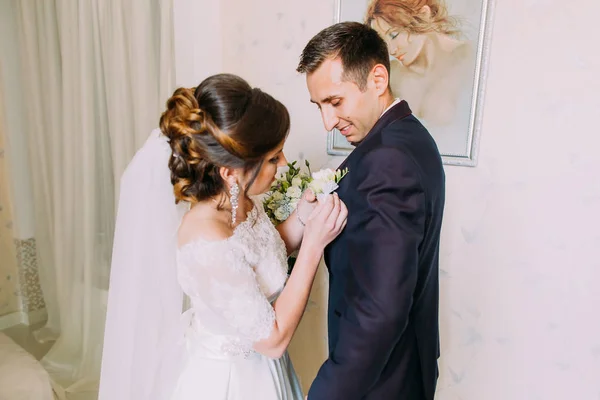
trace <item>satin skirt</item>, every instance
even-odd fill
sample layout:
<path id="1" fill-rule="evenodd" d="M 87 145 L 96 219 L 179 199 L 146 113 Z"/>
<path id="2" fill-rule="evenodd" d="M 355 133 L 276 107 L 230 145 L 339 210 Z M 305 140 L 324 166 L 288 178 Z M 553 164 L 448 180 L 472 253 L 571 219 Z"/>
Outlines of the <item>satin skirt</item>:
<path id="1" fill-rule="evenodd" d="M 221 338 L 206 332 L 196 332 L 186 338 L 187 344 L 186 360 L 179 376 L 175 390 L 170 400 L 304 400 L 304 395 L 287 351 L 280 359 L 272 359 L 254 352 L 245 357 L 240 355 L 236 356 L 231 356 L 221 353 Z"/>

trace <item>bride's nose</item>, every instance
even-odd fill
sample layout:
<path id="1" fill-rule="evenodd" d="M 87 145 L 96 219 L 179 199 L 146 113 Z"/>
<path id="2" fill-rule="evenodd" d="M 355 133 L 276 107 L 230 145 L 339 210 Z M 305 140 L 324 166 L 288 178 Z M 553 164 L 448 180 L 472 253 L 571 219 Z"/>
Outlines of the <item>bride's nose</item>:
<path id="1" fill-rule="evenodd" d="M 278 167 L 282 167 L 287 165 L 288 163 L 288 162 L 287 158 L 286 158 L 284 153 L 282 151 L 278 165 Z"/>

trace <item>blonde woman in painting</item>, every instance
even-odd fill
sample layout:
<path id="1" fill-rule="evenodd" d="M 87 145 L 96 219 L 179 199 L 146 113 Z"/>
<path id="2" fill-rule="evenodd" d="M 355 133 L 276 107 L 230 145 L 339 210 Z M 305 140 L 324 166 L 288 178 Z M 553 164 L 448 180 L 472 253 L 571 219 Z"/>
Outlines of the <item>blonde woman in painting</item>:
<path id="1" fill-rule="evenodd" d="M 394 95 L 407 100 L 413 112 L 429 129 L 442 150 L 461 151 L 468 127 L 474 68 L 474 52 L 471 43 L 460 39 L 461 33 L 457 26 L 455 19 L 449 16 L 446 5 L 443 0 L 375 0 L 369 5 L 365 19 L 366 24 L 375 29 L 386 42 L 392 59 L 390 83 Z"/>

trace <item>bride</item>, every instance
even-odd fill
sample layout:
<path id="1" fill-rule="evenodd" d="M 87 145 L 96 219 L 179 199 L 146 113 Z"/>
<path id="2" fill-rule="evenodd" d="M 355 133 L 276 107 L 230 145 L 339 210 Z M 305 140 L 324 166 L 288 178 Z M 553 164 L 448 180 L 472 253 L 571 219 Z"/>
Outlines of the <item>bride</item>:
<path id="1" fill-rule="evenodd" d="M 170 99 L 160 121 L 160 130 L 155 130 L 123 174 L 115 235 L 99 396 L 99 400 L 303 400 L 303 394 L 286 350 L 303 314 L 324 247 L 340 233 L 346 224 L 347 209 L 335 194 L 317 203 L 312 193 L 305 194 L 293 215 L 275 228 L 255 196 L 267 192 L 279 167 L 287 164 L 282 149 L 289 130 L 289 113 L 280 102 L 235 75 L 219 74 L 206 79 L 194 90 L 179 88 Z M 299 248 L 299 254 L 292 273 L 288 278 L 286 256 Z M 183 292 L 189 300 L 189 308 L 183 313 Z"/>

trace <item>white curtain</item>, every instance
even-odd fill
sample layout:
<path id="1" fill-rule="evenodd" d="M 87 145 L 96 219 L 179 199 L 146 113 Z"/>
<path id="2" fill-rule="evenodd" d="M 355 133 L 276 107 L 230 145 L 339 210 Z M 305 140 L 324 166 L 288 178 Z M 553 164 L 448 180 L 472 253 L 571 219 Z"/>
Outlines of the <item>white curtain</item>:
<path id="1" fill-rule="evenodd" d="M 6 315 L 20 311 L 19 297 L 15 295 L 18 291 L 17 282 L 18 271 L 16 254 L 12 229 L 13 223 L 13 199 L 11 195 L 11 186 L 9 169 L 9 151 L 8 142 L 6 138 L 6 131 L 4 103 L 2 98 L 4 93 L 1 78 L 0 81 L 0 281 L 0 317 Z M 0 63 L 0 77 L 2 70 Z"/>
<path id="2" fill-rule="evenodd" d="M 48 313 L 48 323 L 36 333 L 38 340 L 57 340 L 42 362 L 53 378 L 59 396 L 96 389 L 99 376 L 107 290 L 119 178 L 130 159 L 157 124 L 163 106 L 174 85 L 172 8 L 171 0 L 126 1 L 120 0 L 29 0 L 17 2 L 20 37 L 28 124 L 26 132 L 32 164 L 36 229 L 40 276 Z"/>

